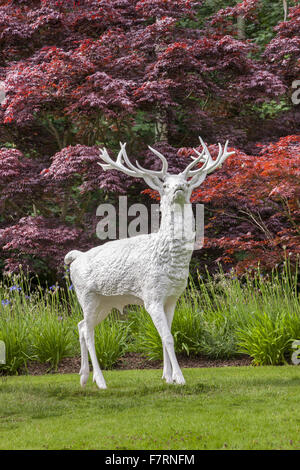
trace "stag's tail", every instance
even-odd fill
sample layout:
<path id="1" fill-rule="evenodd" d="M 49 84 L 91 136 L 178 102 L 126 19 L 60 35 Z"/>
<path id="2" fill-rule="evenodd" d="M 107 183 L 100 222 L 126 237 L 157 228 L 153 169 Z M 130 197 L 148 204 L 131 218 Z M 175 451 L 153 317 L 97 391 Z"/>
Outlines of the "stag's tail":
<path id="1" fill-rule="evenodd" d="M 78 256 L 82 254 L 82 252 L 77 250 L 73 250 L 68 253 L 67 254 L 64 259 L 65 264 L 68 265 L 72 263 Z"/>

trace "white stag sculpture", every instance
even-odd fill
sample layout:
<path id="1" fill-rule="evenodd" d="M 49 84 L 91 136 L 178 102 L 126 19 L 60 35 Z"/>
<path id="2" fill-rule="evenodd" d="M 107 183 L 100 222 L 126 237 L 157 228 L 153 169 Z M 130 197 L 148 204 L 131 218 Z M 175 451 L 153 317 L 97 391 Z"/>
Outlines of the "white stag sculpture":
<path id="1" fill-rule="evenodd" d="M 87 383 L 89 372 L 88 352 L 91 359 L 93 370 L 93 380 L 101 390 L 107 387 L 96 356 L 94 338 L 94 327 L 105 319 L 113 308 L 121 310 L 128 304 L 143 305 L 150 315 L 162 341 L 163 349 L 163 378 L 168 383 L 184 384 L 185 380 L 176 358 L 171 328 L 176 302 L 186 287 L 195 237 L 195 233 L 190 220 L 194 218 L 190 201 L 192 190 L 200 185 L 209 173 L 219 167 L 232 152 L 227 151 L 227 141 L 223 151 L 220 143 L 218 159 L 213 160 L 204 142 L 200 139 L 203 149 L 202 154 L 195 150 L 197 155 L 179 175 L 169 174 L 167 161 L 163 155 L 150 147 L 149 148 L 162 161 L 162 170 L 156 171 L 142 168 L 138 162 L 134 165 L 130 162 L 125 149 L 126 144 L 122 144 L 116 161 L 110 158 L 106 149 L 101 150 L 101 157 L 106 164 L 99 163 L 104 170 L 116 169 L 130 176 L 143 179 L 149 187 L 159 192 L 160 198 L 161 224 L 158 232 L 134 237 L 111 241 L 84 252 L 73 250 L 66 255 L 65 263 L 70 265 L 70 276 L 85 318 L 78 323 L 81 352 L 80 380 L 82 387 Z M 181 211 L 184 206 L 184 218 Z M 176 236 L 180 233 L 185 235 Z"/>

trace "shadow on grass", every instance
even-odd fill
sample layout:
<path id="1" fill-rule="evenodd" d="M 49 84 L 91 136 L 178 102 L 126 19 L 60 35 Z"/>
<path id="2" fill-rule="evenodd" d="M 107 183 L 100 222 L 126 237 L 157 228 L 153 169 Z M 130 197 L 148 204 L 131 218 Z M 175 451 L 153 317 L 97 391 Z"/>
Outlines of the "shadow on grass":
<path id="1" fill-rule="evenodd" d="M 135 387 L 131 386 L 120 387 L 111 385 L 105 390 L 100 390 L 93 384 L 88 384 L 86 388 L 81 388 L 79 384 L 77 389 L 72 385 L 68 384 L 64 385 L 44 384 L 24 384 L 21 388 L 12 384 L 0 382 L 0 392 L 11 393 L 21 392 L 22 394 L 33 395 L 44 398 L 55 398 L 60 400 L 84 397 L 97 398 L 103 396 L 113 398 L 124 397 L 126 398 L 140 396 L 144 396 L 156 394 L 178 395 L 182 396 L 187 395 L 196 395 L 208 393 L 218 388 L 216 385 L 211 385 L 201 382 L 191 385 L 180 386 L 171 384 L 165 384 L 151 385 L 143 384 Z"/>
<path id="2" fill-rule="evenodd" d="M 258 389 L 278 388 L 287 389 L 300 386 L 300 375 L 270 377 L 268 373 L 264 376 L 235 377 L 228 381 L 223 376 L 219 382 L 199 381 L 181 386 L 162 383 L 142 383 L 137 381 L 117 382 L 108 383 L 108 389 L 100 390 L 90 381 L 84 390 L 77 382 L 55 383 L 13 383 L 7 378 L 0 378 L 0 423 L 9 426 L 20 426 L 23 419 L 40 419 L 63 416 L 84 411 L 88 414 L 97 410 L 108 412 L 123 412 L 127 409 L 150 405 L 156 400 L 159 407 L 167 400 L 173 401 L 177 399 L 181 400 L 185 397 L 199 397 L 200 401 L 205 401 L 208 396 L 215 393 L 236 392 L 243 394 L 243 389 L 248 396 L 250 389 L 252 399 L 263 399 L 252 395 Z M 146 396 L 147 400 L 143 400 Z"/>
<path id="3" fill-rule="evenodd" d="M 11 384 L 7 381 L 0 381 L 0 424 L 8 429 L 18 428 L 25 421 L 34 419 L 43 419 L 61 417 L 84 412 L 88 415 L 96 412 L 121 412 L 142 406 L 153 406 L 153 399 L 159 406 L 167 400 L 173 401 L 178 397 L 181 401 L 186 396 L 202 396 L 204 400 L 206 395 L 217 387 L 198 382 L 192 385 L 182 386 L 169 385 L 165 384 L 155 385 L 142 384 L 137 386 L 127 385 L 121 387 L 113 386 L 105 390 L 98 390 L 95 384 L 89 384 L 86 389 L 81 389 L 80 385 L 68 384 L 27 384 L 17 385 Z M 143 397 L 151 397 L 152 398 L 143 402 Z"/>
<path id="4" fill-rule="evenodd" d="M 256 396 L 256 392 L 264 390 L 268 396 L 268 389 L 280 389 L 288 391 L 300 387 L 300 368 L 291 375 L 271 377 L 267 372 L 265 376 L 230 377 L 220 377 L 220 381 L 215 377 L 182 386 L 160 383 L 156 381 L 144 383 L 137 380 L 115 381 L 108 382 L 108 389 L 100 390 L 90 381 L 85 389 L 81 388 L 79 383 L 70 380 L 65 383 L 48 383 L 45 377 L 43 383 L 15 383 L 6 378 L 0 378 L 0 424 L 2 428 L 7 429 L 19 428 L 27 421 L 51 418 L 63 419 L 64 416 L 78 416 L 83 413 L 89 416 L 105 411 L 105 413 L 118 412 L 122 413 L 135 408 L 153 406 L 154 401 L 156 407 L 164 407 L 169 403 L 174 403 L 178 400 L 182 403 L 195 399 L 200 404 L 205 405 L 206 399 L 214 393 L 220 394 L 224 393 L 227 400 L 227 405 L 234 408 L 248 405 L 250 399 L 252 404 L 263 403 L 269 397 Z"/>

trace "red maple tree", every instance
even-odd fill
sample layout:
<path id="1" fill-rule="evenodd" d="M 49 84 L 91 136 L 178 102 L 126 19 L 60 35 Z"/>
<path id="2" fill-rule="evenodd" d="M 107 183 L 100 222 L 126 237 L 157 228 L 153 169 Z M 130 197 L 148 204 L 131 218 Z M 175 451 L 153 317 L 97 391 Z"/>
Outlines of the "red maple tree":
<path id="1" fill-rule="evenodd" d="M 278 263 L 284 250 L 294 256 L 297 233 L 296 171 L 291 161 L 297 161 L 298 137 L 286 135 L 299 133 L 298 106 L 289 106 L 283 113 L 275 112 L 282 100 L 291 100 L 291 82 L 299 76 L 299 2 L 293 1 L 287 21 L 278 24 L 270 41 L 262 53 L 253 41 L 239 35 L 237 22 L 241 17 L 247 25 L 257 23 L 261 5 L 259 1 L 225 2 L 225 7 L 208 15 L 206 2 L 191 0 L 0 0 L 0 80 L 5 83 L 6 99 L 0 104 L 0 206 L 0 230 L 1 268 L 16 269 L 21 262 L 35 272 L 47 270 L 55 277 L 57 270 L 63 270 L 63 257 L 68 247 L 84 248 L 97 244 L 94 234 L 96 206 L 105 199 L 115 201 L 119 194 L 127 194 L 136 202 L 145 186 L 118 172 L 103 173 L 97 163 L 99 146 L 105 146 L 114 153 L 119 149 L 119 141 L 127 141 L 131 156 L 146 166 L 155 168 L 158 163 L 147 149 L 147 143 L 166 154 L 171 172 L 179 172 L 186 163 L 185 152 L 179 147 L 196 145 L 199 133 L 209 143 L 228 140 L 239 150 L 216 175 L 211 176 L 193 197 L 207 204 L 208 216 L 206 249 L 210 257 L 206 259 L 204 250 L 201 261 L 221 259 L 231 265 L 237 263 L 240 270 L 261 258 L 267 267 Z M 276 114 L 274 118 L 264 119 L 264 106 Z M 253 144 L 258 141 L 265 145 L 260 150 Z M 275 172 L 281 164 L 281 174 Z"/>

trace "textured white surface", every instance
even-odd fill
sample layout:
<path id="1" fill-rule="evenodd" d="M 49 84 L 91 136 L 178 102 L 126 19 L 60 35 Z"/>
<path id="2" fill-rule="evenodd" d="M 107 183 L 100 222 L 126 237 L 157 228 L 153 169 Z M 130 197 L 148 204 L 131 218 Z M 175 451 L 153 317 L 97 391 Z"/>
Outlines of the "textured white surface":
<path id="1" fill-rule="evenodd" d="M 160 208 L 162 217 L 159 232 L 146 235 L 142 235 L 131 238 L 111 241 L 85 252 L 74 250 L 68 253 L 65 258 L 65 263 L 70 265 L 70 276 L 85 318 L 78 324 L 81 349 L 81 385 L 85 386 L 89 375 L 88 353 L 90 354 L 93 370 L 93 379 L 99 388 L 106 388 L 106 384 L 97 360 L 94 343 L 94 327 L 98 324 L 115 308 L 121 310 L 128 304 L 144 305 L 151 317 L 162 340 L 164 356 L 163 378 L 169 383 L 185 384 L 185 380 L 178 364 L 174 350 L 174 341 L 170 330 L 177 300 L 186 287 L 189 271 L 189 265 L 194 245 L 195 234 L 191 222 L 193 216 L 190 198 L 193 188 L 199 186 L 208 174 L 223 162 L 228 155 L 226 143 L 224 153 L 221 148 L 218 159 L 214 162 L 202 140 L 203 152 L 179 175 L 168 175 L 167 170 L 167 163 L 162 155 L 154 151 L 164 164 L 161 171 L 144 170 L 138 164 L 135 168 L 128 159 L 125 148 L 121 143 L 121 149 L 116 161 L 111 160 L 104 148 L 102 158 L 107 163 L 100 165 L 107 170 L 116 168 L 132 176 L 143 178 L 152 189 L 159 190 L 161 198 Z M 202 167 L 192 170 L 199 162 L 203 162 Z"/>

